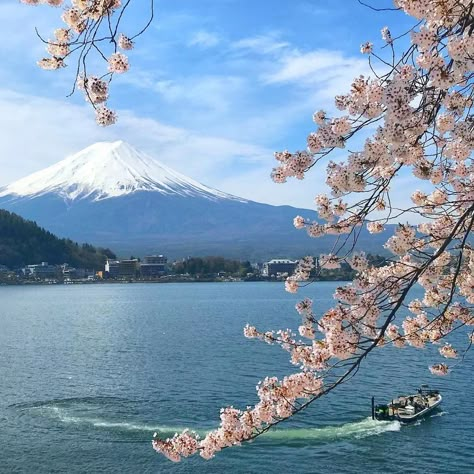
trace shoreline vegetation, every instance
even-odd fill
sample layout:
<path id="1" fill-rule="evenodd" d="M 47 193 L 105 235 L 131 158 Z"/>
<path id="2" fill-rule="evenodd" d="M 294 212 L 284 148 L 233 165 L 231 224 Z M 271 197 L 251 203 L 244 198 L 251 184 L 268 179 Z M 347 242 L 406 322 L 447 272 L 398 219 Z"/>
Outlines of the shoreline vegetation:
<path id="1" fill-rule="evenodd" d="M 0 273 L 0 286 L 45 285 L 96 285 L 122 283 L 222 283 L 245 282 L 267 282 L 284 283 L 288 275 L 287 273 L 269 276 L 262 275 L 258 269 L 254 272 L 240 273 L 242 272 L 230 273 L 219 272 L 217 273 L 190 273 L 182 274 L 170 273 L 154 278 L 133 277 L 113 278 L 108 277 L 102 278 L 81 278 L 73 279 L 60 277 L 40 278 L 23 278 L 13 275 L 10 271 L 9 275 Z M 354 277 L 354 271 L 348 266 L 343 265 L 338 269 L 328 270 L 322 269 L 319 273 L 315 273 L 312 277 L 314 281 L 339 281 L 343 282 L 352 281 Z M 383 257 L 373 257 L 373 258 L 383 260 Z"/>
<path id="2" fill-rule="evenodd" d="M 53 279 L 47 280 L 34 280 L 0 281 L 0 286 L 40 286 L 63 285 L 93 285 L 116 284 L 129 284 L 146 283 L 155 284 L 178 283 L 231 283 L 254 282 L 263 282 L 284 283 L 285 278 L 238 278 L 226 277 L 206 278 L 208 277 L 196 278 L 189 277 L 183 278 L 178 278 L 171 276 L 154 279 L 102 279 L 90 280 L 84 279 L 68 281 L 62 281 Z M 318 282 L 331 281 L 338 281 L 342 282 L 353 281 L 346 278 L 324 278 L 318 277 L 313 280 Z"/>

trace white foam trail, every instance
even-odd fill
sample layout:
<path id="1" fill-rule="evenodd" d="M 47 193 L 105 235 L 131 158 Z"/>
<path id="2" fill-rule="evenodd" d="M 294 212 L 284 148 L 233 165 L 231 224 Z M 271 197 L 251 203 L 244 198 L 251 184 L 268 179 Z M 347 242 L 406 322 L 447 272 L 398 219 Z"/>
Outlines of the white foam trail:
<path id="1" fill-rule="evenodd" d="M 399 431 L 402 427 L 399 421 L 380 421 L 372 420 L 370 417 L 360 421 L 349 423 L 337 426 L 328 426 L 320 428 L 278 428 L 267 432 L 262 437 L 276 441 L 311 440 L 326 441 L 349 438 L 363 438 L 378 435 L 387 432 Z M 62 422 L 68 424 L 83 424 L 90 425 L 96 428 L 129 432 L 147 432 L 151 433 L 156 432 L 160 434 L 168 436 L 177 432 L 183 431 L 184 427 L 176 427 L 138 423 L 120 422 L 109 421 L 101 418 L 96 418 L 84 416 L 71 416 L 67 411 L 62 408 L 51 406 L 42 408 Z M 198 429 L 194 431 L 204 437 L 208 430 Z"/>
<path id="2" fill-rule="evenodd" d="M 160 432 L 171 433 L 183 431 L 185 429 L 181 427 L 156 426 L 145 424 L 121 422 L 113 422 L 98 418 L 83 416 L 70 416 L 65 409 L 53 406 L 46 406 L 42 407 L 42 411 L 50 412 L 53 417 L 66 424 L 84 424 L 91 425 L 97 428 L 116 429 L 125 431 L 148 432 Z"/>
<path id="3" fill-rule="evenodd" d="M 65 414 L 63 409 L 58 407 L 51 406 L 47 406 L 42 408 L 42 411 L 48 411 L 52 412 L 53 417 L 57 418 L 61 421 L 65 423 L 81 423 L 83 418 L 79 417 L 70 416 L 66 414 Z"/>

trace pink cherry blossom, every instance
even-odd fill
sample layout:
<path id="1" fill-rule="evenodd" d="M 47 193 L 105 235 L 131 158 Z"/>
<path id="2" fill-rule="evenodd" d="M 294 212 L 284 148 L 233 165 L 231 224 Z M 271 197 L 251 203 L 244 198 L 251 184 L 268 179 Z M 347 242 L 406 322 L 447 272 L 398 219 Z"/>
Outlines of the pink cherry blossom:
<path id="1" fill-rule="evenodd" d="M 109 71 L 114 73 L 118 73 L 120 74 L 128 71 L 129 68 L 128 57 L 121 53 L 114 53 L 109 57 L 108 61 L 109 67 Z"/>
<path id="2" fill-rule="evenodd" d="M 372 53 L 373 48 L 373 44 L 370 42 L 366 42 L 360 46 L 360 49 L 361 53 L 365 54 L 369 54 Z"/>
<path id="3" fill-rule="evenodd" d="M 132 40 L 124 35 L 122 34 L 121 33 L 118 42 L 119 47 L 124 50 L 129 50 L 133 49 L 134 44 Z"/>
<path id="4" fill-rule="evenodd" d="M 367 224 L 367 228 L 370 233 L 378 233 L 383 232 L 384 228 L 383 224 L 379 222 L 371 222 Z"/>
<path id="5" fill-rule="evenodd" d="M 114 124 L 116 121 L 116 113 L 113 111 L 104 106 L 96 108 L 96 121 L 98 125 L 103 126 L 108 126 Z"/>
<path id="6" fill-rule="evenodd" d="M 305 220 L 304 218 L 300 216 L 296 216 L 294 219 L 293 223 L 295 228 L 300 229 L 304 227 L 305 225 Z"/>
<path id="7" fill-rule="evenodd" d="M 443 376 L 448 374 L 448 366 L 445 364 L 436 364 L 434 365 L 433 365 L 429 368 L 432 374 L 439 376 Z"/>
<path id="8" fill-rule="evenodd" d="M 439 351 L 441 355 L 447 358 L 455 358 L 459 355 L 458 354 L 457 350 L 452 347 L 451 344 L 446 343 Z"/>
<path id="9" fill-rule="evenodd" d="M 319 264 L 322 268 L 329 269 L 335 269 L 340 268 L 340 264 L 339 259 L 337 256 L 330 254 L 326 255 L 320 255 L 319 260 Z"/>

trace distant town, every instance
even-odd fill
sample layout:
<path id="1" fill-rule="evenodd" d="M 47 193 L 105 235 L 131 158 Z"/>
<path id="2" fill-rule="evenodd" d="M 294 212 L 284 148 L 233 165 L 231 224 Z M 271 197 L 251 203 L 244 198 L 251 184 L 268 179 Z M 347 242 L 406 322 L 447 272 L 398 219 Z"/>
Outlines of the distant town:
<path id="1" fill-rule="evenodd" d="M 165 255 L 147 255 L 142 258 L 114 259 L 107 259 L 102 268 L 77 268 L 66 263 L 59 265 L 53 265 L 46 262 L 31 263 L 20 268 L 11 269 L 4 265 L 0 264 L 0 284 L 82 284 L 112 282 L 177 282 L 208 281 L 280 281 L 293 274 L 297 265 L 298 260 L 282 259 L 274 259 L 261 263 L 252 263 L 226 259 L 222 257 L 190 257 L 170 262 Z M 349 266 L 343 265 L 341 269 L 333 270 L 323 270 L 318 276 L 318 280 L 349 280 L 353 278 L 353 273 Z M 316 269 L 318 263 L 316 258 Z"/>

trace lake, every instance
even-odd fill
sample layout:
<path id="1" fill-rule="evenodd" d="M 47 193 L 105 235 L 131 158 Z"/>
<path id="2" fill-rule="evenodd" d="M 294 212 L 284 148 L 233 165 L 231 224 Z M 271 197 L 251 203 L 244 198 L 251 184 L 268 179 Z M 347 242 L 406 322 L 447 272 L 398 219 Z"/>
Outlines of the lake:
<path id="1" fill-rule="evenodd" d="M 245 446 L 225 450 L 208 462 L 196 456 L 174 464 L 152 450 L 150 442 L 155 431 L 168 436 L 187 426 L 202 433 L 218 424 L 220 407 L 230 405 L 242 408 L 256 402 L 255 384 L 266 375 L 284 376 L 294 370 L 286 353 L 278 347 L 243 338 L 242 327 L 248 322 L 260 329 L 298 328 L 300 318 L 293 305 L 304 296 L 315 298 L 314 309 L 320 314 L 330 306 L 337 283 L 321 282 L 312 285 L 299 295 L 286 294 L 281 283 L 124 284 L 0 287 L 0 473 L 261 473 L 278 471 L 282 473 L 443 473 L 474 472 L 472 445 L 474 437 L 473 352 L 446 378 L 431 377 L 427 365 L 441 361 L 434 347 L 425 350 L 388 348 L 372 354 L 354 379 L 274 431 Z M 425 382 L 443 391 L 442 409 L 427 419 L 405 427 L 396 422 L 377 422 L 370 419 L 370 396 L 381 402 L 406 391 L 412 391 Z M 453 338 L 464 343 L 468 341 L 464 334 Z"/>

